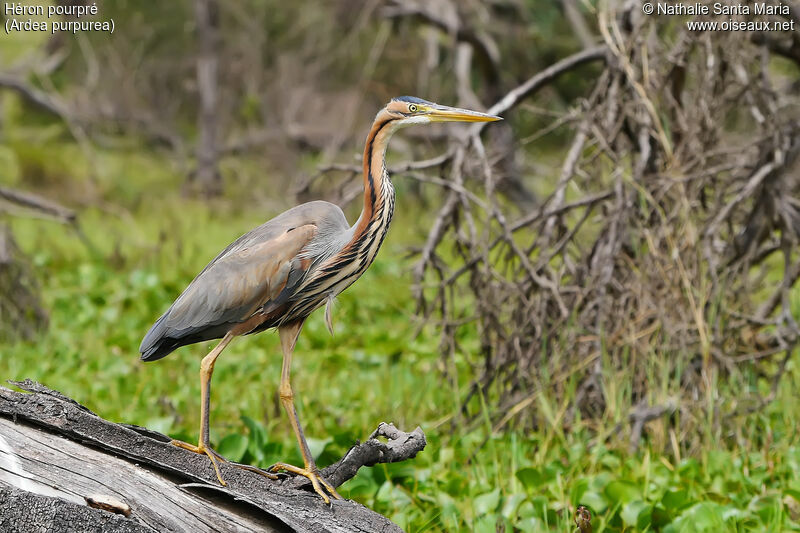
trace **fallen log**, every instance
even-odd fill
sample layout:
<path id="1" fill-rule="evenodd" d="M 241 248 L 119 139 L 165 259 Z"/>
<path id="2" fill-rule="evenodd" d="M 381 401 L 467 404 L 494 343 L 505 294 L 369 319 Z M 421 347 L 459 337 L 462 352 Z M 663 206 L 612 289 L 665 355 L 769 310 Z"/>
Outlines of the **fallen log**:
<path id="1" fill-rule="evenodd" d="M 19 533 L 46 531 L 160 532 L 165 531 L 215 532 L 242 531 L 398 532 L 400 528 L 384 517 L 350 500 L 333 500 L 329 507 L 312 491 L 306 478 L 286 477 L 276 481 L 222 462 L 220 469 L 229 486 L 220 486 L 208 459 L 170 445 L 168 436 L 144 428 L 108 422 L 68 397 L 32 381 L 12 382 L 26 393 L 0 387 L 0 531 Z M 365 443 L 356 443 L 342 458 L 321 473 L 335 487 L 353 477 L 361 466 L 412 459 L 427 443 L 420 427 L 407 434 L 383 422 Z"/>

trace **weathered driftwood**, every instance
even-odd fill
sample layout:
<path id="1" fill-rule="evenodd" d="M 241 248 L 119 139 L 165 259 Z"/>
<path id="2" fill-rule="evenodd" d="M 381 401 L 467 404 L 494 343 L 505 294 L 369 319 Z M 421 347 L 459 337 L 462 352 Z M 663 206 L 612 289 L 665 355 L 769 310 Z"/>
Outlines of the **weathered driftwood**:
<path id="1" fill-rule="evenodd" d="M 33 381 L 14 384 L 27 392 L 17 392 L 0 386 L 0 532 L 56 531 L 110 531 L 114 532 L 165 531 L 279 531 L 384 532 L 401 531 L 393 522 L 354 502 L 334 500 L 330 507 L 311 491 L 305 478 L 287 478 L 277 481 L 222 463 L 220 467 L 229 487 L 220 487 L 208 459 L 170 445 L 167 436 L 146 429 L 108 422 L 74 401 Z M 323 470 L 324 477 L 336 487 L 353 477 L 360 467 L 412 458 L 425 447 L 425 437 L 420 428 L 406 434 L 383 422 L 365 443 L 354 445 L 342 459 Z M 111 499 L 111 510 L 94 508 Z"/>

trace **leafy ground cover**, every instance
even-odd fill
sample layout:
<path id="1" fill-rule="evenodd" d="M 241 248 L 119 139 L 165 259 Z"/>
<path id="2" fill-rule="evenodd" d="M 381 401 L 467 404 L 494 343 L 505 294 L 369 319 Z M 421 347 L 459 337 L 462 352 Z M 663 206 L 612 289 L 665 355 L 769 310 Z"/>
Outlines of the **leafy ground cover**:
<path id="1" fill-rule="evenodd" d="M 409 531 L 574 531 L 574 508 L 581 503 L 592 509 L 594 531 L 800 531 L 800 437 L 797 430 L 797 360 L 790 362 L 789 376 L 773 404 L 753 416 L 733 419 L 726 439 L 705 438 L 701 448 L 686 449 L 673 438 L 645 440 L 638 453 L 628 454 L 625 418 L 630 405 L 615 404 L 600 427 L 579 422 L 566 429 L 559 423 L 563 405 L 552 405 L 544 393 L 529 408 L 553 412 L 552 426 L 536 429 L 492 428 L 486 420 L 467 423 L 457 416 L 479 347 L 477 333 L 465 340 L 447 378 L 437 351 L 438 333 L 431 327 L 419 328 L 413 314 L 407 248 L 425 228 L 424 210 L 403 203 L 402 189 L 397 220 L 377 261 L 360 281 L 339 298 L 334 317 L 335 337 L 328 334 L 320 313 L 307 322 L 296 352 L 293 380 L 300 416 L 321 465 L 338 458 L 357 439 L 364 439 L 381 420 L 406 428 L 422 425 L 430 445 L 414 462 L 363 469 L 341 492 L 384 514 Z M 179 196 L 180 175 L 156 155 L 97 153 L 95 176 L 88 179 L 80 151 L 73 145 L 50 144 L 47 151 L 11 144 L 0 147 L 17 170 L 5 180 L 34 179 L 26 185 L 83 207 L 80 224 L 92 246 L 87 247 L 71 229 L 38 220 L 12 219 L 14 234 L 34 265 L 51 318 L 49 330 L 36 342 L 0 346 L 0 377 L 15 379 L 30 377 L 68 394 L 108 419 L 143 425 L 191 442 L 196 438 L 199 394 L 198 364 L 210 346 L 202 344 L 181 349 L 158 363 L 142 364 L 136 348 L 146 330 L 200 268 L 228 241 L 289 205 L 223 200 L 207 203 Z M 264 334 L 233 342 L 216 367 L 212 395 L 212 440 L 225 456 L 265 466 L 278 460 L 299 463 L 300 455 L 276 394 L 281 360 L 276 334 Z M 486 412 L 492 410 L 493 398 L 481 398 Z M 719 394 L 726 394 L 724 379 L 717 382 Z"/>

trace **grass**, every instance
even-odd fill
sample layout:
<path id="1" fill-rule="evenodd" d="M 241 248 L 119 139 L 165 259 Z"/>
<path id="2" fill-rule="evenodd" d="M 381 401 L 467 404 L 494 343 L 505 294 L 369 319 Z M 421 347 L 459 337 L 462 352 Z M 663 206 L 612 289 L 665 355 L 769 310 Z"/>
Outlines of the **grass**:
<path id="1" fill-rule="evenodd" d="M 426 326 L 417 338 L 406 249 L 426 226 L 425 214 L 404 202 L 401 189 L 396 222 L 378 259 L 364 277 L 340 297 L 334 312 L 335 337 L 328 335 L 320 312 L 309 318 L 296 350 L 293 379 L 299 412 L 314 452 L 322 466 L 338 458 L 357 439 L 364 439 L 380 421 L 391 421 L 408 430 L 420 424 L 428 436 L 428 448 L 413 461 L 364 469 L 341 492 L 384 514 L 409 531 L 574 531 L 573 511 L 581 503 L 592 509 L 594 531 L 800 531 L 800 440 L 797 430 L 796 384 L 782 387 L 777 401 L 761 413 L 734 422 L 730 434 L 722 444 L 706 437 L 703 448 L 686 451 L 673 441 L 646 440 L 638 453 L 628 454 L 626 434 L 613 429 L 630 407 L 624 395 L 626 374 L 606 376 L 609 397 L 616 398 L 600 426 L 578 423 L 567 432 L 558 422 L 562 406 L 552 404 L 545 390 L 528 408 L 552 412 L 552 426 L 533 431 L 507 427 L 496 433 L 487 422 L 464 426 L 456 416 L 480 346 L 475 330 L 465 338 L 451 378 L 445 378 L 437 349 L 438 331 Z M 70 143 L 49 142 L 45 151 L 26 143 L 23 136 L 0 145 L 0 152 L 17 170 L 12 179 L 74 205 L 81 205 L 81 225 L 93 247 L 86 248 L 71 229 L 38 220 L 12 218 L 13 233 L 33 262 L 51 318 L 49 330 L 35 342 L 0 346 L 0 378 L 33 378 L 64 392 L 106 418 L 146 426 L 190 442 L 196 439 L 199 395 L 198 366 L 210 343 L 183 348 L 158 363 L 142 364 L 136 350 L 145 331 L 203 265 L 233 238 L 289 205 L 263 206 L 253 199 L 239 207 L 231 199 L 206 203 L 183 198 L 178 194 L 181 178 L 163 158 L 140 152 L 94 153 L 95 177 L 86 179 L 84 154 Z M 276 394 L 281 361 L 277 335 L 268 333 L 235 341 L 216 366 L 212 398 L 212 441 L 225 456 L 265 466 L 279 460 L 300 463 L 299 453 Z M 485 414 L 493 410 L 493 398 L 480 398 Z M 796 360 L 791 362 L 790 375 L 797 376 Z M 233 198 L 245 198 L 245 192 L 233 190 Z M 720 381 L 719 393 L 730 393 Z"/>

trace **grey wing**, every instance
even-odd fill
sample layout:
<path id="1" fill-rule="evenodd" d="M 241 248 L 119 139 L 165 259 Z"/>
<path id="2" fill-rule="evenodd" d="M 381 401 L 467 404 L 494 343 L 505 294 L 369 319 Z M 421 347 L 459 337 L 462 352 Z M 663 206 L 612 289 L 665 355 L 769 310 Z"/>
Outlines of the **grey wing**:
<path id="1" fill-rule="evenodd" d="M 221 337 L 235 325 L 246 320 L 261 308 L 278 306 L 290 298 L 314 261 L 301 252 L 321 237 L 326 239 L 332 227 L 347 228 L 346 219 L 339 208 L 325 202 L 312 202 L 290 210 L 241 237 L 214 259 L 190 284 L 162 317 L 153 326 L 143 340 L 140 349 L 143 360 L 155 360 L 165 356 L 178 347 L 188 344 Z"/>

